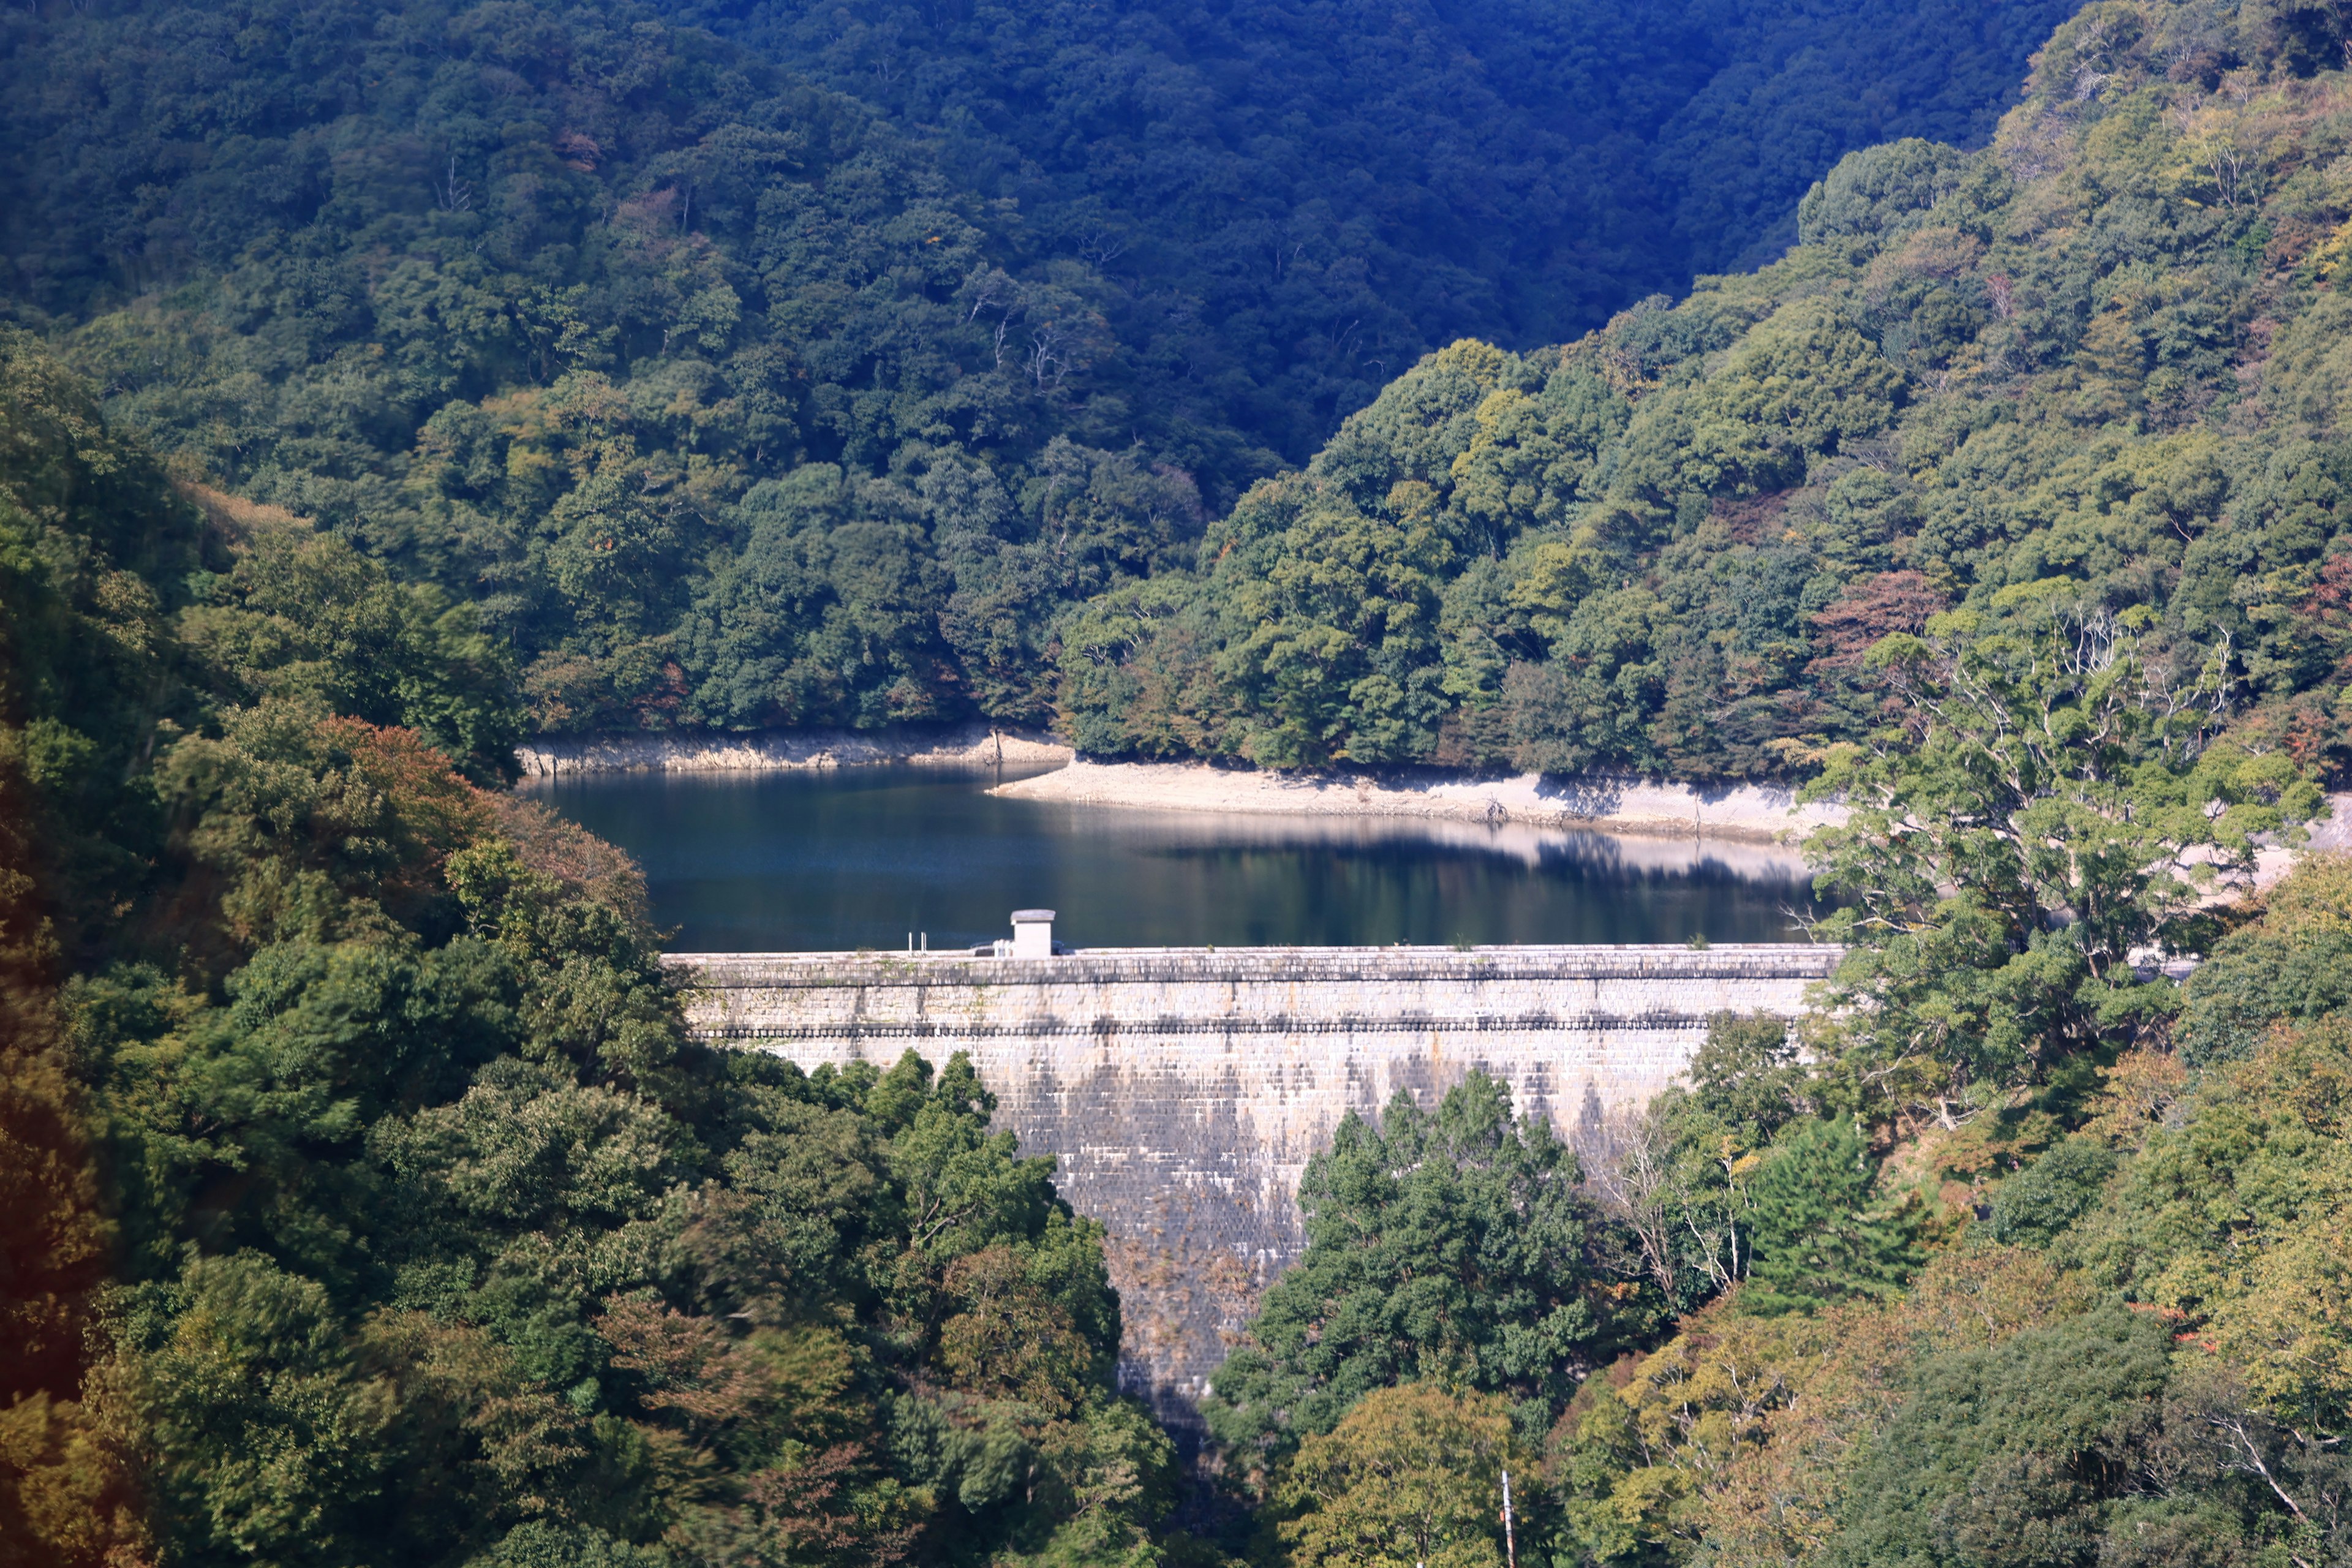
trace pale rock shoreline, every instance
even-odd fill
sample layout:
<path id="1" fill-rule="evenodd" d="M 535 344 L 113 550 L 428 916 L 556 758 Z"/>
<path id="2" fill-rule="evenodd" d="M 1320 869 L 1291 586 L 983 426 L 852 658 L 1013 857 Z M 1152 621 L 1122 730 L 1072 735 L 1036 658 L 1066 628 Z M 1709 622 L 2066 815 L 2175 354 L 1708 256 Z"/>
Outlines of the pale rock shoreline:
<path id="1" fill-rule="evenodd" d="M 1225 813 L 1411 817 L 1595 830 L 1611 833 L 1769 843 L 1843 818 L 1836 805 L 1797 804 L 1790 788 L 1760 784 L 1703 788 L 1627 777 L 1587 776 L 1570 779 L 1530 773 L 1501 777 L 1334 775 L 1243 771 L 1197 763 L 1101 763 L 1081 758 L 1055 772 L 997 785 L 991 793 L 1013 798 L 1085 805 Z"/>
<path id="2" fill-rule="evenodd" d="M 961 767 L 1052 765 L 1070 762 L 1074 750 L 1040 731 L 1000 729 L 976 723 L 953 729 L 862 731 L 820 730 L 772 731 L 745 734 L 674 733 L 618 733 L 573 738 L 543 737 L 516 749 L 526 781 L 576 774 L 629 772 L 766 772 L 892 763 Z"/>
<path id="3" fill-rule="evenodd" d="M 1699 786 L 1627 776 L 1465 775 L 1422 769 L 1391 775 L 1294 773 L 1222 767 L 1202 763 L 1108 763 L 1077 757 L 1072 747 L 1044 731 L 973 724 L 948 729 L 866 731 L 815 730 L 734 734 L 632 733 L 541 739 L 517 748 L 525 783 L 578 774 L 648 772 L 708 773 L 806 770 L 890 763 L 969 768 L 1010 767 L 1052 769 L 993 786 L 990 793 L 1011 798 L 1085 805 L 1278 816 L 1406 818 L 1774 846 L 1794 864 L 1795 848 L 1813 827 L 1843 820 L 1843 809 L 1830 804 L 1799 805 L 1786 785 Z M 2285 873 L 2300 852 L 2352 850 L 2352 793 L 2329 796 L 2332 816 L 2313 824 L 2303 850 L 2263 849 L 2254 882 L 2263 887 Z"/>

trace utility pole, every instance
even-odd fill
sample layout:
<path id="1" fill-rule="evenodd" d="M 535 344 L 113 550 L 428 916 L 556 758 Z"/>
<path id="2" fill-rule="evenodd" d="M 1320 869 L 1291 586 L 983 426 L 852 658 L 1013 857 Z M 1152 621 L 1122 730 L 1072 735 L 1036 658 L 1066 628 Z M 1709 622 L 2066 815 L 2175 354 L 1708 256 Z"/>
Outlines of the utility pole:
<path id="1" fill-rule="evenodd" d="M 1507 1568 L 1516 1568 L 1516 1556 L 1514 1525 L 1508 1473 L 1506 1468 L 1502 1472 L 1502 1489 L 1503 1502 L 1502 1520 L 1506 1531 Z"/>

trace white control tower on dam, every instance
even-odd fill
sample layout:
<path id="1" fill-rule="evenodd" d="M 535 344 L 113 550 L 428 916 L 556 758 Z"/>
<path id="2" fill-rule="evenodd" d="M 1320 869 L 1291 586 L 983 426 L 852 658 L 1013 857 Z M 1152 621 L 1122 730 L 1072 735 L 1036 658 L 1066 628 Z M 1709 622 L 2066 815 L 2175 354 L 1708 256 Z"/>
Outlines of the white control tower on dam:
<path id="1" fill-rule="evenodd" d="M 672 959 L 688 990 L 688 1018 L 701 1037 L 781 1053 L 807 1068 L 866 1060 L 886 1068 L 910 1047 L 937 1065 L 965 1050 L 1025 1151 L 1056 1156 L 1060 1188 L 1076 1210 L 1105 1222 L 1126 1321 L 1125 1375 L 1172 1415 L 1197 1397 L 1266 1282 L 1296 1256 L 1302 1240 L 1294 1198 L 1303 1167 L 1349 1110 L 1373 1111 L 1402 1088 L 1428 1104 L 1474 1067 L 1507 1082 L 1521 1112 L 1547 1114 L 1563 1137 L 1664 1088 L 1696 1050 L 1709 1016 L 1725 1010 L 1795 1016 L 1840 952 L 1809 945 L 1151 949 L 1056 951 L 1048 911 L 1021 911 L 1013 940 L 969 952 L 688 954 Z"/>

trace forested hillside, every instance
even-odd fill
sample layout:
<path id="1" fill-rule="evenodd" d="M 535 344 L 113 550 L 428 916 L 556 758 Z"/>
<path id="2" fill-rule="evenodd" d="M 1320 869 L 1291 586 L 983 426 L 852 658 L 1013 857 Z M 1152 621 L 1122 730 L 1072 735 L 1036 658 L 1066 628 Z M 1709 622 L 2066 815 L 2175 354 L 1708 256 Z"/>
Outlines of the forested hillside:
<path id="1" fill-rule="evenodd" d="M 2352 92 L 2334 9 L 2095 5 L 2058 31 L 1991 147 L 1975 153 L 1910 139 L 1849 155 L 1802 202 L 1800 247 L 1760 272 L 1702 279 L 1685 300 L 1651 300 L 1565 348 L 1519 353 L 1466 340 L 1432 355 L 1389 387 L 1302 470 L 1257 485 L 1203 537 L 1198 569 L 1116 589 L 1064 623 L 1060 704 L 1080 745 L 1105 752 L 1234 754 L 1276 766 L 1431 761 L 1544 769 L 1625 768 L 1699 779 L 1807 772 L 1827 745 L 1870 732 L 1879 696 L 1864 651 L 1947 610 L 2007 626 L 2055 601 L 2150 632 L 2181 668 L 2221 661 L 2232 696 L 2308 757 L 2342 766 L 2343 533 L 2352 521 L 2352 447 L 2346 444 L 2347 255 L 2352 255 Z"/>
<path id="2" fill-rule="evenodd" d="M 1694 1564 L 2312 1568 L 2352 1561 L 2352 861 L 2325 855 L 2258 889 L 2351 763 L 2352 17 L 2336 0 L 2101 0 L 2060 26 L 1987 148 L 1903 136 L 1827 164 L 1852 131 L 1967 135 L 2016 14 L 1661 10 L 886 10 L 92 5 L 0 16 L 0 224 L 11 268 L 0 341 L 0 1568 L 1478 1568 Z M 1307 1243 L 1215 1376 L 1199 1473 L 1115 1380 L 1119 1320 L 1098 1227 L 1071 1213 L 962 1061 L 819 1074 L 688 1039 L 634 867 L 504 785 L 532 728 L 885 722 L 971 712 L 1059 722 L 1099 752 L 1783 776 L 1848 811 L 1808 841 L 1842 963 L 1804 1021 L 1717 1016 L 1680 1087 L 1566 1143 L 1486 1078 L 1347 1123 L 1301 1184 Z M 1531 341 L 1764 237 L 1810 135 L 1822 152 L 1786 257 L 1626 307 L 1563 347 Z M 1360 409 L 1349 378 L 1383 344 L 1402 371 Z"/>
<path id="3" fill-rule="evenodd" d="M 242 493 L 316 521 L 402 575 L 470 602 L 524 672 L 534 727 L 558 731 L 1052 717 L 1057 620 L 1073 603 L 1189 563 L 1203 526 L 1251 482 L 1297 461 L 1429 349 L 1466 332 L 1527 347 L 1596 326 L 1614 310 L 1782 233 L 1798 196 L 1845 149 L 1902 132 L 1981 139 L 2063 3 L 1916 7 L 1682 5 L 1192 10 L 1168 5 L 781 11 L 698 5 L 107 4 L 0 13 L 0 308 L 50 340 L 121 418 Z"/>
<path id="4" fill-rule="evenodd" d="M 1417 365 L 1299 472 L 1258 486 L 1204 538 L 1199 571 L 1118 590 L 1065 625 L 1063 704 L 1081 742 L 1109 752 L 1236 753 L 1274 764 L 1408 761 L 1798 775 L 1851 815 L 1807 842 L 1845 956 L 1804 1025 L 1720 1016 L 1680 1087 L 1565 1152 L 1475 1078 L 1434 1109 L 1400 1100 L 1342 1131 L 1301 1184 L 1308 1246 L 1217 1373 L 1206 1415 L 1267 1563 L 1674 1564 L 1958 1568 L 2335 1563 L 2352 1549 L 2341 1184 L 2352 869 L 2330 857 L 2249 898 L 2259 847 L 2319 809 L 2316 776 L 2344 770 L 2347 321 L 2337 289 L 2352 244 L 2352 120 L 2343 13 L 2105 4 L 2062 26 L 1988 153 L 1905 141 L 1849 157 L 1804 200 L 1801 247 L 1756 275 L 1710 279 L 1546 354 L 1459 342 Z M 2203 955 L 2184 984 L 2158 962 Z"/>
<path id="5" fill-rule="evenodd" d="M 2352 863 L 2335 856 L 2304 868 L 2228 936 L 2186 988 L 2140 984 L 2149 1014 L 2074 1049 L 2045 1037 L 2038 1062 L 1985 1073 L 1940 1104 L 1913 1097 L 1987 1037 L 1969 1031 L 1919 1054 L 1942 1071 L 1889 1087 L 1886 1032 L 1862 1019 L 1812 1021 L 1801 1058 L 1778 1020 L 1718 1019 L 1689 1077 L 1596 1150 L 1585 1183 L 1543 1127 L 1515 1121 L 1496 1086 L 1475 1076 L 1431 1114 L 1401 1097 L 1374 1127 L 1350 1122 L 1303 1185 L 1310 1242 L 1217 1378 L 1210 1415 L 1241 1488 L 1258 1502 L 1253 1559 L 1293 1567 L 1414 1562 L 1497 1568 L 1509 1552 L 1561 1567 L 1816 1564 L 1830 1568 L 2233 1568 L 2341 1562 L 2352 1534 L 2344 1277 Z M 1644 1349 L 1620 1349 L 1666 1308 L 1682 1313 Z M 1512 1539 L 1498 1511 L 1505 1470 L 1515 1479 Z M 1631 1280 L 1610 1248 L 1630 1247 L 1648 1277 Z"/>
<path id="6" fill-rule="evenodd" d="M 1170 1441 L 1110 1381 L 1120 1324 L 1097 1226 L 1072 1216 L 1041 1161 L 986 1130 L 992 1101 L 962 1061 L 812 1077 L 764 1054 L 710 1051 L 688 1042 L 630 863 L 544 808 L 467 781 L 449 759 L 490 774 L 518 717 L 510 679 L 470 618 L 310 526 L 182 481 L 103 421 L 85 390 L 22 333 L 0 331 L 0 1561 L 14 1568 L 166 1563 L 582 1565 L 1136 1561 L 1173 1490 Z"/>
<path id="7" fill-rule="evenodd" d="M 1813 844 L 1850 955 L 1798 1038 L 1779 1019 L 1717 1018 L 1681 1088 L 1571 1152 L 1485 1079 L 1344 1127 L 1301 1185 L 1309 1242 L 1215 1377 L 1210 1481 L 1242 1512 L 1187 1535 L 1163 1525 L 1180 1488 L 1171 1441 L 1112 1382 L 1119 1321 L 1097 1227 L 1070 1215 L 961 1061 L 818 1074 L 686 1039 L 632 866 L 609 848 L 488 780 L 521 716 L 509 669 L 472 614 L 308 523 L 173 475 L 26 335 L 0 333 L 0 1563 L 526 1568 L 1234 1563 L 1285 1568 L 1681 1563 L 2248 1564 L 2336 1562 L 2347 1547 L 2345 1184 L 2352 865 L 2322 858 L 2262 900 L 2218 907 L 2203 895 L 2320 804 L 2294 758 L 2242 730 L 2213 669 L 2174 681 L 2152 623 L 2095 635 L 2065 602 L 2005 629 L 1961 617 L 1877 645 L 1885 731 L 1829 754 L 1821 784 L 1856 809 Z M 2135 955 L 2208 954 L 2184 988 Z M 1496 1510 L 1504 1471 L 1517 1479 L 1509 1537 Z"/>
<path id="8" fill-rule="evenodd" d="M 937 128 L 960 182 L 1018 203 L 1034 235 L 1097 263 L 1122 336 L 1149 342 L 1294 460 L 1423 350 L 1465 334 L 1525 345 L 1570 337 L 1657 289 L 1679 289 L 1691 274 L 1768 258 L 1795 238 L 1795 203 L 1843 151 L 1907 134 L 1978 144 L 2013 100 L 2023 60 L 2066 13 L 2063 5 L 1635 4 L 1259 5 L 848 5 L 683 0 L 665 12 L 744 41 L 912 124 Z"/>

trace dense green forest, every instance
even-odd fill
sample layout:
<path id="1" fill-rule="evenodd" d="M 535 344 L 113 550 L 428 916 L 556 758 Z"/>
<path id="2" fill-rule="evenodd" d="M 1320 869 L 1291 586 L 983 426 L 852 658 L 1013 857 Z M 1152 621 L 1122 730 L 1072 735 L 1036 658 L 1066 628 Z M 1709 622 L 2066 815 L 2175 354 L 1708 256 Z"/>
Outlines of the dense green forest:
<path id="1" fill-rule="evenodd" d="M 5 14 L 7 310 L 0 333 L 0 1565 L 567 1568 L 1590 1565 L 2311 1568 L 2352 1561 L 2352 858 L 2317 855 L 2266 890 L 2250 874 L 2347 766 L 2352 16 L 2336 5 L 2101 0 L 2058 28 L 1988 147 L 1965 141 L 2011 25 L 1861 13 L 1154 13 L 835 12 L 109 6 Z M 1120 1320 L 1099 1227 L 1070 1212 L 962 1060 L 817 1075 L 688 1038 L 634 866 L 504 785 L 534 728 L 886 721 L 976 712 L 1059 721 L 1101 752 L 1788 776 L 1849 814 L 1808 842 L 1844 961 L 1802 1024 L 1721 1016 L 1678 1089 L 1566 1144 L 1485 1078 L 1346 1123 L 1301 1183 L 1307 1241 L 1214 1377 L 1198 1468 L 1115 1380 Z M 1346 190 L 1363 171 L 1360 285 L 1412 363 L 1363 408 L 1298 326 L 1338 283 L 1321 259 L 1291 294 L 1220 269 L 1260 220 L 1213 192 Z M 1770 238 L 1778 111 L 1846 155 L 1804 194 L 1786 257 L 1624 309 L 1563 348 L 1522 340 Z M 1342 105 L 1312 66 L 1363 46 L 1362 90 Z M 1203 173 L 1185 201 L 1158 162 L 1191 147 Z"/>
<path id="2" fill-rule="evenodd" d="M 1988 147 L 1906 137 L 1847 156 L 1798 203 L 1801 178 L 1873 130 L 1966 136 L 1997 109 L 2015 41 L 1946 18 L 1551 16 L 1276 16 L 935 14 L 554 12 L 511 5 L 459 11 L 103 7 L 5 16 L 7 307 L 98 384 L 109 413 L 236 492 L 313 520 L 398 574 L 475 606 L 483 634 L 520 671 L 534 730 L 887 723 L 972 716 L 1059 724 L 1090 752 L 1257 762 L 1629 769 L 1699 779 L 1797 773 L 1873 720 L 1859 650 L 1938 611 L 2055 592 L 2158 618 L 2182 660 L 2216 651 L 2302 748 L 2332 755 L 2336 589 L 2319 574 L 2346 503 L 2333 402 L 2343 126 L 2332 10 L 2174 5 L 2069 25 Z M 1772 241 L 1714 195 L 1661 193 L 1661 166 L 1794 214 L 1801 244 L 1765 268 L 1631 301 L 1713 254 L 1669 236 L 1692 201 L 1706 235 Z M 1874 88 L 1799 89 L 1893 31 Z M 1768 179 L 1734 149 L 1822 156 Z M 1363 47 L 1342 95 L 1312 65 Z M 1534 345 L 1623 304 L 1604 327 L 1559 349 Z M 1907 105 L 1832 135 L 1855 103 Z M 1569 252 L 1640 231 L 1587 268 Z"/>
<path id="3" fill-rule="evenodd" d="M 1297 458 L 1427 347 L 1465 335 L 1536 344 L 1572 336 L 1655 289 L 1775 254 L 1795 237 L 1795 203 L 1843 152 L 1906 134 L 1980 143 L 2013 96 L 2022 60 L 2065 13 L 2052 6 L 1851 6 L 1557 4 L 1046 6 L 696 4 L 666 11 L 749 43 L 843 91 L 887 107 L 899 122 L 936 128 L 959 184 L 1014 202 L 1043 242 L 1088 259 L 1118 288 L 1108 306 L 1117 330 L 1214 387 L 1228 414 Z"/>
<path id="4" fill-rule="evenodd" d="M 993 1102 L 962 1060 L 807 1076 L 770 1055 L 705 1049 L 687 1040 L 632 865 L 543 807 L 467 781 L 427 734 L 478 768 L 515 731 L 520 704 L 470 618 L 316 529 L 180 480 L 106 424 L 84 388 L 22 333 L 0 333 L 0 1563 L 479 1564 L 483 1566 L 1133 1561 L 1175 1487 L 1170 1439 L 1111 1384 L 1120 1321 L 1097 1227 L 1059 1201 L 1049 1166 L 986 1128 Z"/>
<path id="5" fill-rule="evenodd" d="M 1431 1114 L 1401 1099 L 1375 1127 L 1350 1122 L 1302 1191 L 1311 1241 L 1218 1380 L 1209 1415 L 1260 1508 L 1253 1560 L 1290 1564 L 1503 1564 L 1507 1551 L 1557 1565 L 1790 1564 L 1918 1568 L 2235 1567 L 2340 1563 L 2352 1541 L 2342 1177 L 2352 1156 L 2352 863 L 2335 856 L 2305 868 L 2228 935 L 2158 1024 L 1978 1083 L 1997 1091 L 1940 1118 L 1872 1082 L 1872 1031 L 1829 1024 L 1801 1060 L 1778 1022 L 1720 1018 L 1689 1079 L 1646 1110 L 1583 1187 L 1543 1126 L 1515 1123 L 1496 1085 L 1474 1076 Z M 1507 1543 L 1496 1507 L 1503 1470 L 1517 1475 L 1515 1542 Z M 1639 1349 L 1624 1339 L 1671 1304 L 1682 1315 Z M 1653 1268 L 1633 1283 L 1609 1247 L 1632 1247 Z M 1538 1258 L 1541 1297 L 1528 1300 L 1519 1269 Z"/>
<path id="6" fill-rule="evenodd" d="M 1189 563 L 1204 526 L 1252 482 L 1298 460 L 1429 349 L 1466 332 L 1525 345 L 1559 339 L 1780 232 L 1806 186 L 1848 148 L 1906 132 L 1982 141 L 2060 6 L 1639 6 L 1301 9 L 824 7 L 801 15 L 688 5 L 100 4 L 0 12 L 0 303 L 97 384 L 109 412 L 249 497 L 314 520 L 402 574 L 479 605 L 486 631 L 524 671 L 535 727 L 558 731 L 1052 717 L 1059 617 L 1090 596 Z"/>
<path id="7" fill-rule="evenodd" d="M 2057 599 L 2151 631 L 2183 668 L 2220 658 L 2232 688 L 2306 756 L 2342 765 L 2342 536 L 2352 521 L 2352 461 L 2343 405 L 2351 113 L 2337 11 L 2164 5 L 2091 8 L 2059 31 L 1990 148 L 1975 153 L 1910 139 L 1848 155 L 1801 204 L 1801 245 L 1759 272 L 1701 279 L 1684 301 L 1649 300 L 1565 348 L 1517 353 L 1470 340 L 1434 353 L 1386 389 L 1300 471 L 1259 483 L 1203 536 L 1196 569 L 1114 589 L 1063 623 L 1060 702 L 1074 738 L 1094 752 L 1232 755 L 1277 766 L 1432 762 L 1565 772 L 1601 766 L 1698 779 L 1805 773 L 1827 745 L 1869 733 L 1879 700 L 1862 653 L 1948 610 L 2002 623 Z"/>

